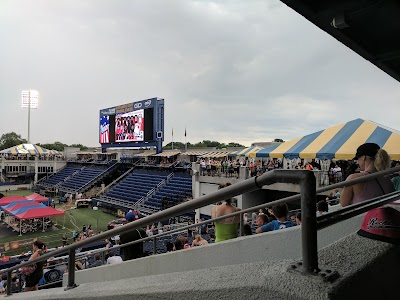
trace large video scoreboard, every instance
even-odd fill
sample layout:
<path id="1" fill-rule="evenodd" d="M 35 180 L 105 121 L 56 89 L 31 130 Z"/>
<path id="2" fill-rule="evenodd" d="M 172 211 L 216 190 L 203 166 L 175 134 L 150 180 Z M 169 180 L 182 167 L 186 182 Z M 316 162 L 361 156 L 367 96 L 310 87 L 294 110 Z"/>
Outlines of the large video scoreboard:
<path id="1" fill-rule="evenodd" d="M 156 98 L 152 98 L 100 110 L 99 131 L 99 141 L 102 147 L 104 153 L 108 147 L 146 147 L 153 146 L 157 147 L 157 153 L 161 152 L 162 146 L 164 139 L 164 99 Z"/>

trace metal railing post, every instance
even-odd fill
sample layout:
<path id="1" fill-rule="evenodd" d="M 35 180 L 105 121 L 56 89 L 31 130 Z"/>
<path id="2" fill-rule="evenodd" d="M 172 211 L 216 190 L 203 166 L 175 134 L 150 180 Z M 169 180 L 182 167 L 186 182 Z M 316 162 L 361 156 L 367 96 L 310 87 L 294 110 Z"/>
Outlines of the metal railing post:
<path id="1" fill-rule="evenodd" d="M 68 284 L 65 290 L 71 289 L 77 287 L 77 286 L 75 283 L 75 249 L 71 249 L 69 250 L 68 267 Z"/>
<path id="2" fill-rule="evenodd" d="M 156 237 L 154 237 L 153 240 L 153 253 L 154 255 L 157 254 L 157 244 Z"/>
<path id="3" fill-rule="evenodd" d="M 303 271 L 308 273 L 318 271 L 318 258 L 317 235 L 316 208 L 316 182 L 315 177 L 312 171 L 308 171 L 304 177 L 301 181 L 301 199 L 302 221 L 302 249 Z"/>
<path id="4" fill-rule="evenodd" d="M 11 270 L 7 272 L 7 295 L 12 295 L 12 272 Z"/>
<path id="5" fill-rule="evenodd" d="M 241 213 L 239 214 L 240 220 L 240 225 L 239 236 L 244 236 L 244 226 L 243 213 Z"/>

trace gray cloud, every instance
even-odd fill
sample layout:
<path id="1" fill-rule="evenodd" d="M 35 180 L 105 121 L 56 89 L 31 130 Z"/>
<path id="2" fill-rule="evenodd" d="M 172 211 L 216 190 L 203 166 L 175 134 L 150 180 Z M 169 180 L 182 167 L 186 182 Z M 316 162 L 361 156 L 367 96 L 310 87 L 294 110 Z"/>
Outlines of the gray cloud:
<path id="1" fill-rule="evenodd" d="M 41 97 L 39 110 L 32 112 L 31 135 L 33 142 L 52 142 L 56 140 L 68 143 L 81 143 L 92 146 L 98 145 L 98 111 L 103 108 L 156 96 L 166 99 L 166 142 L 171 141 L 171 128 L 174 127 L 174 141 L 184 141 L 184 128 L 187 127 L 188 141 L 195 142 L 206 139 L 224 142 L 235 141 L 248 145 L 255 141 L 268 141 L 274 138 L 291 139 L 360 117 L 399 129 L 400 122 L 395 109 L 400 92 L 400 84 L 278 1 L 161 1 L 80 1 L 72 5 L 70 1 L 10 1 L 0 1 L 0 37 L 2 44 L 0 51 L 0 97 L 2 108 L 0 112 L 0 134 L 14 130 L 26 137 L 27 111 L 20 108 L 20 92 L 24 89 L 38 89 Z"/>

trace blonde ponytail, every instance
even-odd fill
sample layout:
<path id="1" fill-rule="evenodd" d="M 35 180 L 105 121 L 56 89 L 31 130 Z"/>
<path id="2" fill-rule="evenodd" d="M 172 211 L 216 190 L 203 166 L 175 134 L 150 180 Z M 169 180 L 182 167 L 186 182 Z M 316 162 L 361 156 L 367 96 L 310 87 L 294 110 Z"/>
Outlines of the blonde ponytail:
<path id="1" fill-rule="evenodd" d="M 383 149 L 379 149 L 376 154 L 374 160 L 374 166 L 378 171 L 382 171 L 387 169 L 390 167 L 391 161 L 390 157 L 387 152 Z"/>

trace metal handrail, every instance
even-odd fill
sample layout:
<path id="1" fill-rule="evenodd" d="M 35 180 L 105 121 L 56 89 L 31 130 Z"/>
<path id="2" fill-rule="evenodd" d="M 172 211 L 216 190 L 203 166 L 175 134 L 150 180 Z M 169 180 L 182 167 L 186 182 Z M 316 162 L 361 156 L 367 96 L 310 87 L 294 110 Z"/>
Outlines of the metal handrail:
<path id="1" fill-rule="evenodd" d="M 188 211 L 231 198 L 239 194 L 260 189 L 265 185 L 276 183 L 300 183 L 301 187 L 301 194 L 270 202 L 268 205 L 275 205 L 289 202 L 301 198 L 302 216 L 302 243 L 303 271 L 310 273 L 314 273 L 318 268 L 317 243 L 317 230 L 318 228 L 316 214 L 316 184 L 313 172 L 302 170 L 272 170 L 262 175 L 250 178 L 236 184 L 167 209 L 153 214 L 120 227 L 110 230 L 76 243 L 54 251 L 45 254 L 38 258 L 0 271 L 0 273 L 8 273 L 9 278 L 11 278 L 11 272 L 17 269 L 67 252 L 69 253 L 68 274 L 68 284 L 67 289 L 75 287 L 75 271 L 74 267 L 75 255 L 75 249 L 80 248 L 90 243 L 107 238 L 115 235 L 122 234 L 155 222 L 182 214 Z M 374 178 L 400 171 L 400 167 L 396 167 L 388 170 L 364 176 L 331 186 L 318 189 L 318 191 L 323 191 L 330 190 L 336 187 L 352 185 L 370 180 Z M 257 206 L 231 214 L 231 215 L 239 215 L 249 211 L 253 211 L 258 207 L 263 208 L 266 204 Z M 190 227 L 208 223 L 210 220 L 187 226 Z M 217 220 L 226 218 L 229 216 L 222 216 L 214 219 Z M 153 236 L 150 238 L 157 238 L 165 233 Z M 138 240 L 131 243 L 136 243 L 141 242 Z M 372 203 L 377 199 L 371 199 Z M 318 221 L 322 222 L 321 216 Z M 170 234 L 170 231 L 164 234 Z M 185 227 L 180 228 L 182 231 Z"/>
<path id="2" fill-rule="evenodd" d="M 107 190 L 114 184 L 129 174 L 135 167 L 134 165 L 133 167 L 132 167 L 116 179 L 108 185 L 103 189 L 96 194 L 96 197 L 98 197 Z"/>
<path id="3" fill-rule="evenodd" d="M 119 164 L 115 163 L 103 171 L 103 172 L 96 176 L 84 185 L 77 190 L 78 191 L 80 191 L 96 182 L 97 180 L 101 179 L 111 171 L 117 167 L 118 165 Z"/>

